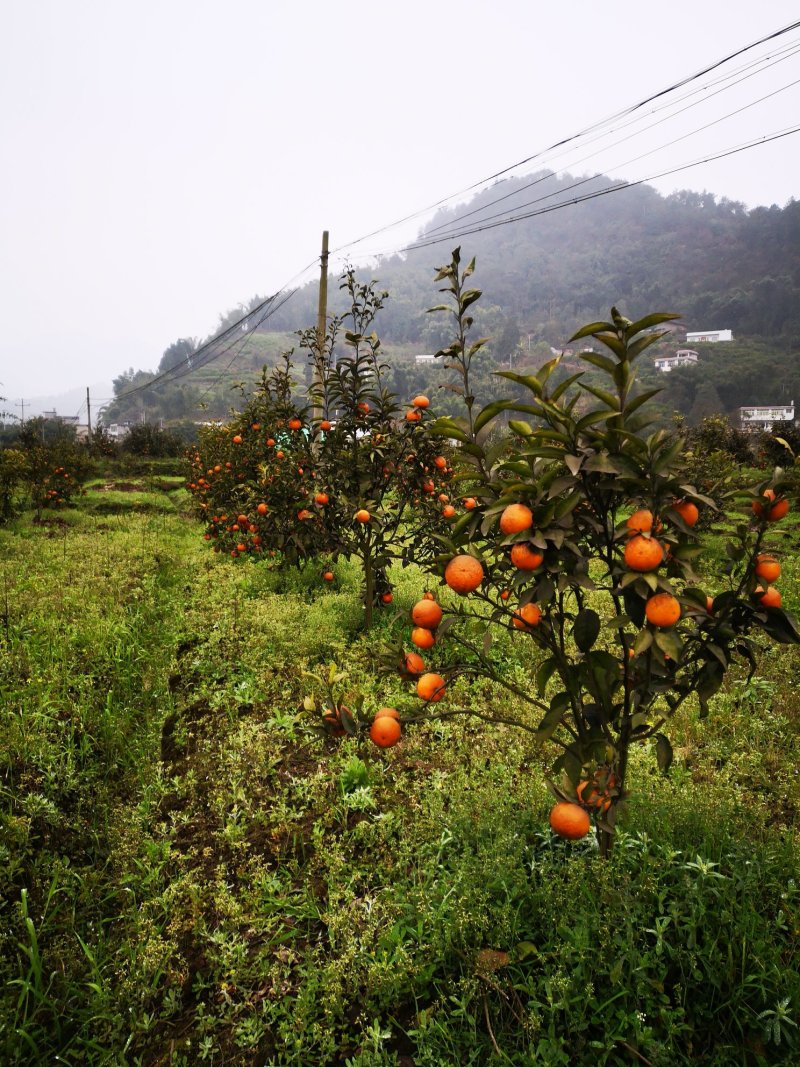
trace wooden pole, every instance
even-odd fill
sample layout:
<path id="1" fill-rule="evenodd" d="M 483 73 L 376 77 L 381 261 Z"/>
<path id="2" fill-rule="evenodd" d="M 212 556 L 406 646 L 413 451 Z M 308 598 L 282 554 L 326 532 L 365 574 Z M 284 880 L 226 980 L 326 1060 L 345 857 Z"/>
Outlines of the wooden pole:
<path id="1" fill-rule="evenodd" d="M 324 345 L 326 330 L 327 304 L 327 290 L 329 231 L 325 230 L 322 235 L 322 247 L 320 259 L 320 275 L 317 324 L 317 365 L 315 369 L 314 384 L 315 391 L 322 386 L 322 365 L 324 357 Z M 313 412 L 314 417 L 317 421 L 322 418 L 322 409 L 316 403 Z"/>

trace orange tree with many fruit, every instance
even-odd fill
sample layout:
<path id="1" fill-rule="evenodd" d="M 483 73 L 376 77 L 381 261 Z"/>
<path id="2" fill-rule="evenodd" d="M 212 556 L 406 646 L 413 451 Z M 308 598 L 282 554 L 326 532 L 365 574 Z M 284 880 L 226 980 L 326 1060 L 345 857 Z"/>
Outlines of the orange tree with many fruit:
<path id="1" fill-rule="evenodd" d="M 554 831 L 572 839 L 586 835 L 593 817 L 602 853 L 607 854 L 626 789 L 631 745 L 652 745 L 660 768 L 667 770 L 673 758 L 665 724 L 695 694 L 702 714 L 736 661 L 755 667 L 759 634 L 787 643 L 800 640 L 795 620 L 782 609 L 773 584 L 781 567 L 764 549 L 765 539 L 789 508 L 782 471 L 750 492 L 715 588 L 695 569 L 703 550 L 695 528 L 701 510 L 716 506 L 681 477 L 681 438 L 651 427 L 646 404 L 656 392 L 636 389 L 636 360 L 665 333 L 656 328 L 676 316 L 655 313 L 632 323 L 612 308 L 610 322 L 594 322 L 575 333 L 571 343 L 591 338 L 602 351 L 590 349 L 579 354 L 582 369 L 565 376 L 560 356 L 530 375 L 501 372 L 528 392 L 526 401 L 498 401 L 476 411 L 469 383 L 470 365 L 484 340 L 470 341 L 471 307 L 481 292 L 467 284 L 475 262 L 461 270 L 459 250 L 437 274 L 450 301 L 436 309 L 452 313 L 456 329 L 454 343 L 438 354 L 461 374 L 466 411 L 463 419 L 439 418 L 434 431 L 459 442 L 464 469 L 477 505 L 456 521 L 435 569 L 460 599 L 431 633 L 430 647 L 446 642 L 449 663 L 436 674 L 403 657 L 402 674 L 414 678 L 430 717 L 465 713 L 516 724 L 558 747 L 551 784 L 558 800 L 550 816 Z M 440 701 L 450 680 L 458 674 L 487 676 L 533 710 L 534 722 L 517 715 L 484 715 L 479 708 L 445 710 Z M 520 686 L 493 656 L 491 631 L 500 626 L 528 644 L 531 685 Z M 480 435 L 502 413 L 519 416 L 509 422 L 512 439 L 484 449 Z"/>

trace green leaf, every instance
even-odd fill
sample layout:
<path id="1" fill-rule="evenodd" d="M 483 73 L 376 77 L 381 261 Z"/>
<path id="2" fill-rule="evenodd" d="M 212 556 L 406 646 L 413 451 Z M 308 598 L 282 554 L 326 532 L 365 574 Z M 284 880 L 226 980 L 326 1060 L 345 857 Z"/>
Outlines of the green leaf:
<path id="1" fill-rule="evenodd" d="M 646 391 L 640 394 L 630 401 L 625 407 L 623 412 L 627 417 L 635 411 L 653 397 L 663 390 L 660 388 L 655 388 Z"/>
<path id="2" fill-rule="evenodd" d="M 509 428 L 515 433 L 521 436 L 526 437 L 531 436 L 534 432 L 534 431 L 530 424 L 522 420 L 509 420 Z"/>
<path id="3" fill-rule="evenodd" d="M 501 412 L 508 409 L 510 402 L 505 400 L 498 400 L 487 405 L 481 410 L 476 419 L 474 425 L 474 432 L 477 434 L 481 429 Z"/>
<path id="4" fill-rule="evenodd" d="M 644 629 L 639 632 L 633 644 L 633 650 L 635 655 L 639 655 L 648 649 L 653 644 L 653 632 L 648 629 Z"/>
<path id="5" fill-rule="evenodd" d="M 539 694 L 543 697 L 549 680 L 557 667 L 557 661 L 554 657 L 550 657 L 540 664 L 536 672 L 535 679 Z"/>
<path id="6" fill-rule="evenodd" d="M 582 382 L 581 388 L 606 403 L 611 411 L 609 412 L 604 412 L 605 418 L 611 413 L 619 413 L 619 402 L 617 397 L 613 394 L 601 388 Z"/>
<path id="7" fill-rule="evenodd" d="M 603 331 L 613 331 L 614 327 L 613 323 L 598 321 L 584 326 L 569 339 L 570 344 L 578 340 L 589 336 L 593 336 L 597 333 Z"/>
<path id="8" fill-rule="evenodd" d="M 618 475 L 622 473 L 617 465 L 613 462 L 608 453 L 602 452 L 589 457 L 584 464 L 584 470 L 588 472 Z"/>
<path id="9" fill-rule="evenodd" d="M 778 607 L 766 610 L 766 619 L 763 620 L 757 616 L 758 624 L 766 633 L 779 643 L 791 644 L 800 643 L 800 632 L 796 621 L 792 615 Z"/>
<path id="10" fill-rule="evenodd" d="M 683 647 L 679 637 L 674 631 L 668 630 L 658 630 L 654 635 L 654 641 L 664 654 L 677 663 L 681 658 Z"/>
<path id="11" fill-rule="evenodd" d="M 551 702 L 551 707 L 538 726 L 536 735 L 538 740 L 543 741 L 548 740 L 558 727 L 567 711 L 570 703 L 568 694 L 564 693 L 560 693 L 555 696 Z"/>
<path id="12" fill-rule="evenodd" d="M 631 337 L 642 331 L 669 321 L 675 321 L 681 318 L 680 314 L 672 313 L 653 313 L 632 323 L 628 329 L 628 333 Z"/>
<path id="13" fill-rule="evenodd" d="M 542 397 L 542 388 L 541 383 L 537 377 L 533 375 L 522 375 L 509 371 L 501 371 L 496 372 L 497 376 L 502 377 L 528 388 L 538 397 Z"/>
<path id="14" fill-rule="evenodd" d="M 594 610 L 587 608 L 578 613 L 573 626 L 573 638 L 577 647 L 581 652 L 586 653 L 592 648 L 599 634 L 601 626 L 600 616 Z"/>
<path id="15" fill-rule="evenodd" d="M 590 352 L 581 352 L 578 357 L 609 374 L 613 374 L 616 367 L 616 363 L 608 357 L 598 353 Z"/>
<path id="16" fill-rule="evenodd" d="M 660 733 L 655 735 L 656 749 L 656 756 L 658 767 L 663 773 L 667 773 L 673 761 L 673 752 L 671 744 L 668 738 L 664 735 Z"/>

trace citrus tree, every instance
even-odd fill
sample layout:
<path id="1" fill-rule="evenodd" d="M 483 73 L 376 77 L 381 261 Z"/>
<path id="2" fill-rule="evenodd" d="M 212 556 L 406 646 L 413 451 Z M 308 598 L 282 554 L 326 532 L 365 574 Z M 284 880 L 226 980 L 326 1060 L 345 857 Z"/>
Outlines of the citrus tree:
<path id="1" fill-rule="evenodd" d="M 290 565 L 301 566 L 333 548 L 325 515 L 326 496 L 321 490 L 308 428 L 308 409 L 295 394 L 290 351 L 276 368 L 263 371 L 260 384 L 241 410 L 226 425 L 203 427 L 197 448 L 190 453 L 190 472 L 188 487 L 194 496 L 197 513 L 206 523 L 205 536 L 216 550 L 226 552 L 233 557 L 271 555 Z"/>
<path id="2" fill-rule="evenodd" d="M 392 560 L 423 562 L 438 550 L 434 534 L 443 532 L 456 515 L 446 490 L 452 472 L 449 447 L 429 432 L 429 398 L 416 394 L 404 410 L 399 398 L 386 387 L 384 378 L 387 367 L 381 359 L 381 343 L 372 325 L 388 294 L 376 292 L 375 283 L 359 283 L 351 270 L 342 276 L 340 288 L 346 291 L 349 305 L 346 314 L 332 318 L 322 343 L 313 329 L 300 335 L 314 365 L 315 447 L 316 467 L 327 496 L 326 518 L 333 535 L 333 555 L 357 559 L 362 569 L 366 627 L 371 624 L 374 607 L 393 600 L 387 569 Z"/>
<path id="3" fill-rule="evenodd" d="M 698 699 L 701 715 L 734 663 L 755 668 L 759 636 L 789 643 L 800 640 L 795 620 L 783 610 L 775 583 L 781 567 L 768 542 L 788 508 L 788 482 L 782 471 L 742 495 L 740 516 L 719 568 L 704 549 L 695 531 L 700 513 L 716 504 L 683 479 L 681 463 L 682 440 L 672 432 L 651 429 L 646 405 L 657 390 L 637 391 L 636 362 L 665 332 L 657 328 L 677 316 L 659 313 L 631 322 L 613 308 L 609 322 L 593 322 L 577 332 L 569 343 L 591 340 L 599 348 L 582 351 L 571 374 L 559 356 L 531 375 L 500 372 L 528 394 L 524 401 L 496 402 L 476 411 L 470 387 L 470 365 L 484 341 L 470 341 L 471 308 L 481 292 L 468 284 L 475 261 L 461 269 L 459 250 L 437 274 L 449 301 L 437 307 L 453 316 L 455 341 L 438 354 L 460 376 L 465 407 L 464 417 L 439 419 L 433 430 L 460 443 L 463 476 L 472 484 L 476 506 L 458 519 L 443 547 L 436 570 L 461 599 L 451 610 L 431 612 L 421 601 L 412 611 L 412 626 L 425 616 L 434 642 L 447 646 L 448 667 L 426 672 L 416 652 L 401 657 L 403 674 L 414 677 L 429 716 L 481 712 L 480 708 L 440 710 L 449 681 L 458 674 L 486 676 L 534 711 L 533 721 L 516 715 L 483 717 L 513 723 L 557 747 L 550 783 L 557 797 L 550 823 L 563 837 L 584 837 L 594 819 L 602 853 L 611 848 L 616 820 L 625 797 L 631 745 L 651 744 L 660 767 L 666 772 L 673 758 L 666 723 L 688 700 Z M 529 648 L 530 686 L 513 683 L 492 652 L 492 629 L 506 628 Z M 510 438 L 486 449 L 480 437 L 500 414 L 511 411 Z"/>

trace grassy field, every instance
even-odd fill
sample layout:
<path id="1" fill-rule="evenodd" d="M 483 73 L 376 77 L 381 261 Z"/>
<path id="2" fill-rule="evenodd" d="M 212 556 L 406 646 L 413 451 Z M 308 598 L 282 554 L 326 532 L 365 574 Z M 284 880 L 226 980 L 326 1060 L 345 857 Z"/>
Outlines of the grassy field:
<path id="1" fill-rule="evenodd" d="M 10 1064 L 347 1065 L 351 1067 L 450 1067 L 454 1065 L 748 1065 L 800 1063 L 800 817 L 798 649 L 766 648 L 755 678 L 731 678 L 703 721 L 689 708 L 671 730 L 678 757 L 668 779 L 656 772 L 652 750 L 638 750 L 632 772 L 633 794 L 612 859 L 601 862 L 589 841 L 568 845 L 550 835 L 544 770 L 550 756 L 520 732 L 460 717 L 409 728 L 398 746 L 382 754 L 368 742 L 323 740 L 301 705 L 332 661 L 346 674 L 341 690 L 369 710 L 385 704 L 414 709 L 407 685 L 378 673 L 373 654 L 382 641 L 403 630 L 408 610 L 425 586 L 414 567 L 396 573 L 395 600 L 367 639 L 362 636 L 357 572 L 340 564 L 331 589 L 315 567 L 289 574 L 212 555 L 185 513 L 185 495 L 176 477 L 105 474 L 74 509 L 37 524 L 28 514 L 0 532 L 0 977 L 0 1062 Z M 452 694 L 453 706 L 525 715 L 507 694 L 461 681 Z M 519 642 L 499 640 L 492 650 L 510 676 L 524 682 L 535 665 Z M 780 584 L 788 610 L 800 609 L 800 574 L 789 558 Z"/>

